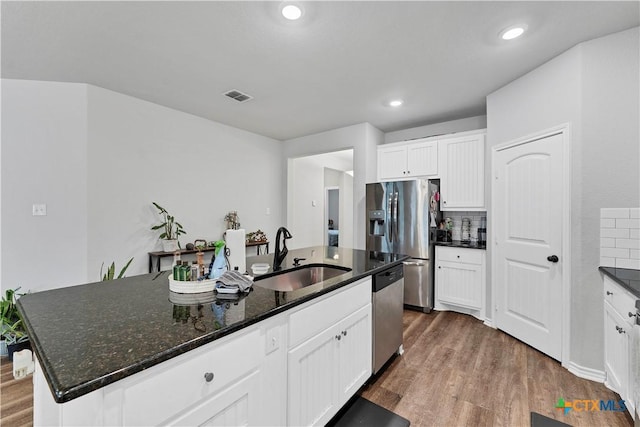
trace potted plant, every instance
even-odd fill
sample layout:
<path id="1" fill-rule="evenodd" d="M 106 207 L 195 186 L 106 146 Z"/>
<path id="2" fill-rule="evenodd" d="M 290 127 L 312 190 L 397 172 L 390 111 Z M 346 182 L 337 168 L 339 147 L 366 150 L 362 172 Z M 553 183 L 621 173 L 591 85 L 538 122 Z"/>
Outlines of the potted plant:
<path id="1" fill-rule="evenodd" d="M 107 281 L 115 279 L 115 262 L 111 262 L 113 263 L 108 267 L 107 272 L 103 274 L 104 263 L 102 264 L 100 272 L 100 276 L 102 277 L 102 281 Z M 117 277 L 117 279 L 123 278 L 126 271 L 129 266 L 134 258 L 132 257 L 125 265 L 120 271 Z"/>
<path id="2" fill-rule="evenodd" d="M 30 347 L 29 339 L 18 311 L 16 303 L 16 296 L 23 295 L 17 293 L 18 288 L 14 289 L 7 289 L 0 303 L 0 313 L 1 319 L 0 334 L 7 348 L 7 352 L 10 360 L 13 360 L 13 353 L 20 350 Z"/>
<path id="3" fill-rule="evenodd" d="M 174 216 L 170 215 L 166 210 L 155 202 L 151 202 L 158 210 L 163 219 L 161 224 L 153 226 L 150 230 L 163 230 L 159 237 L 162 241 L 163 249 L 164 252 L 173 252 L 179 249 L 180 245 L 178 239 L 181 234 L 186 234 L 186 232 L 180 223 L 175 220 Z"/>

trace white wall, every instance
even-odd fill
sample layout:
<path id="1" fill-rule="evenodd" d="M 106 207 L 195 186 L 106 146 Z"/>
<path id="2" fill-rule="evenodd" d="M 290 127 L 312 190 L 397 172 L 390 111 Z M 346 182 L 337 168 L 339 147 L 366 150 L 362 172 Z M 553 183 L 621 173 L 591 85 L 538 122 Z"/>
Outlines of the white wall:
<path id="1" fill-rule="evenodd" d="M 367 123 L 355 125 L 285 141 L 284 146 L 284 155 L 287 159 L 291 159 L 353 148 L 354 152 L 353 206 L 354 218 L 354 236 L 353 247 L 357 249 L 364 249 L 365 241 L 365 230 L 364 226 L 365 210 L 365 183 L 376 181 L 376 167 L 377 145 L 381 143 L 384 137 L 382 132 Z M 287 212 L 287 224 L 290 225 L 295 222 L 290 202 Z M 289 189 L 293 184 L 290 177 L 289 182 Z M 294 236 L 296 232 L 292 227 L 291 231 Z M 291 168 L 292 162 L 288 161 Z"/>
<path id="2" fill-rule="evenodd" d="M 250 231 L 260 228 L 273 238 L 284 217 L 282 188 L 284 172 L 281 142 L 93 86 L 61 83 L 9 81 L 3 81 L 2 178 L 3 283 L 13 284 L 17 278 L 22 278 L 23 289 L 39 290 L 99 280 L 100 263 L 115 261 L 118 268 L 130 257 L 136 257 L 126 275 L 146 273 L 148 268 L 147 252 L 160 249 L 158 233 L 149 230 L 160 218 L 150 202 L 155 201 L 167 208 L 183 225 L 188 233 L 180 238 L 183 245 L 198 238 L 218 240 L 225 228 L 224 215 L 231 210 L 238 210 L 242 227 Z M 31 203 L 47 202 L 48 217 L 31 217 Z M 15 179 L 31 169 L 42 171 L 25 179 Z M 34 220 L 41 220 L 41 225 L 32 231 Z M 62 236 L 62 243 L 53 243 L 53 237 Z"/>
<path id="3" fill-rule="evenodd" d="M 2 237 L 2 274 L 1 281 L 3 289 L 21 287 L 21 291 L 47 289 L 85 282 L 87 277 L 87 209 L 86 86 L 81 84 L 51 83 L 15 80 L 2 80 Z M 33 203 L 46 204 L 47 216 L 32 216 Z"/>
<path id="4" fill-rule="evenodd" d="M 416 127 L 385 133 L 384 138 L 384 143 L 396 142 L 427 137 L 435 135 L 454 133 L 480 129 L 485 129 L 487 126 L 487 116 L 476 116 L 472 117 Z"/>
<path id="5" fill-rule="evenodd" d="M 638 65 L 639 40 L 638 27 L 578 45 L 487 97 L 487 158 L 490 159 L 491 147 L 564 123 L 571 123 L 571 237 L 572 241 L 571 327 L 570 360 L 582 367 L 603 370 L 603 326 L 602 283 L 597 269 L 599 262 L 599 216 L 601 207 L 638 205 L 640 182 L 638 171 L 639 148 L 638 79 L 640 72 Z M 491 230 L 491 212 L 487 212 Z"/>

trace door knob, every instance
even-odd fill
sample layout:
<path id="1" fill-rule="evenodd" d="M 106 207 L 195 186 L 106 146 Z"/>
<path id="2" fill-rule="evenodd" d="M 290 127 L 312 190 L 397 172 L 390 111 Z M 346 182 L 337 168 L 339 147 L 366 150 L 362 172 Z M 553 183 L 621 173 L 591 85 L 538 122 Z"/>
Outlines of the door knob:
<path id="1" fill-rule="evenodd" d="M 551 262 L 556 263 L 560 260 L 559 259 L 556 255 L 552 255 L 547 257 L 547 260 Z"/>
<path id="2" fill-rule="evenodd" d="M 207 382 L 211 382 L 213 379 L 215 374 L 208 372 L 204 374 L 205 381 Z"/>

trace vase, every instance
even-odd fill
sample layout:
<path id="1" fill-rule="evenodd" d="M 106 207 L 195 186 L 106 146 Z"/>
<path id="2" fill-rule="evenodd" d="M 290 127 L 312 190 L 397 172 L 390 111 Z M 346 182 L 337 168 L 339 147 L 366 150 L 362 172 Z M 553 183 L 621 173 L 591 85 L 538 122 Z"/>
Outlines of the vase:
<path id="1" fill-rule="evenodd" d="M 162 242 L 163 251 L 166 252 L 174 252 L 178 250 L 179 248 L 178 244 L 178 240 L 174 239 L 163 239 Z"/>
<path id="2" fill-rule="evenodd" d="M 31 349 L 31 345 L 29 340 L 28 340 L 20 342 L 7 345 L 7 350 L 8 356 L 10 361 L 13 361 L 13 353 L 19 351 L 26 349 Z"/>

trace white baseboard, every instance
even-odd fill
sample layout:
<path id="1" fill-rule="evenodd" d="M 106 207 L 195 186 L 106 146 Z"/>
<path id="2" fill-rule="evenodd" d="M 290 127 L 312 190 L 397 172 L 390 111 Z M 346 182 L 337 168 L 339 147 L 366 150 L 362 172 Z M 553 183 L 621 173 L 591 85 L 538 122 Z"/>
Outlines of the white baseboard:
<path id="1" fill-rule="evenodd" d="M 492 319 L 486 318 L 484 320 L 484 325 L 485 325 L 491 328 L 496 329 L 492 322 Z"/>
<path id="2" fill-rule="evenodd" d="M 594 381 L 601 383 L 604 383 L 606 376 L 605 371 L 584 367 L 579 365 L 574 362 L 570 362 L 565 366 L 570 372 L 578 377 Z"/>

